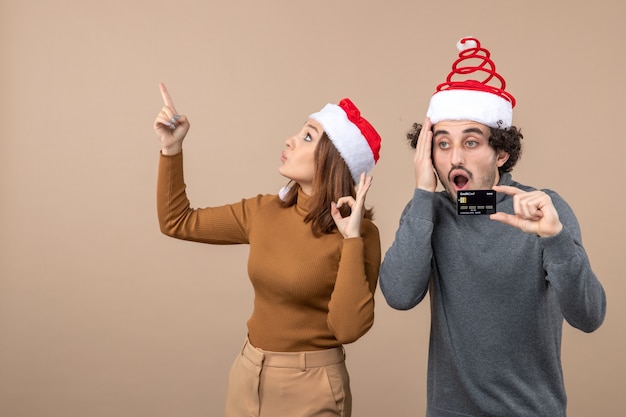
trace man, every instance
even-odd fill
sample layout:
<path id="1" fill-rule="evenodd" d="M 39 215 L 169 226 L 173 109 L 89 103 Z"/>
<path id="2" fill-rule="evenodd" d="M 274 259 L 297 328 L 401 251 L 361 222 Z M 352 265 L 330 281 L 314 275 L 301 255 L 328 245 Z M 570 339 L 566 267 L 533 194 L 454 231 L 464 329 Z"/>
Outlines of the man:
<path id="1" fill-rule="evenodd" d="M 514 182 L 510 173 L 520 154 L 522 134 L 511 122 L 515 98 L 505 90 L 505 80 L 497 73 L 489 52 L 474 38 L 463 38 L 458 45 L 460 53 L 445 83 L 440 84 L 431 99 L 424 124 L 416 124 L 408 136 L 416 150 L 414 159 L 416 186 L 413 197 L 404 210 L 394 241 L 385 256 L 380 270 L 380 287 L 390 307 L 402 310 L 413 308 L 430 292 L 431 308 L 431 329 L 428 368 L 427 417 L 502 416 L 565 417 L 566 401 L 560 355 L 563 319 L 581 331 L 592 332 L 602 324 L 607 309 L 604 289 L 593 272 L 581 241 L 581 232 L 573 211 L 556 192 L 548 190 L 539 190 Z M 462 202 L 482 193 L 474 190 L 496 190 L 495 209 L 490 210 L 488 202 L 475 207 Z M 446 190 L 436 193 L 437 177 Z M 500 81 L 498 88 L 488 84 L 494 81 Z"/>

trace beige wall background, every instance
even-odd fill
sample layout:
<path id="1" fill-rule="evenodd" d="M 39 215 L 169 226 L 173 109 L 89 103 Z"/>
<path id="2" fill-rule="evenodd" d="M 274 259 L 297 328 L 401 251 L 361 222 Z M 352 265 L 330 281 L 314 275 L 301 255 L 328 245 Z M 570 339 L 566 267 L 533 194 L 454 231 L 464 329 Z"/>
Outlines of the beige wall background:
<path id="1" fill-rule="evenodd" d="M 412 122 L 423 120 L 431 92 L 446 76 L 456 54 L 455 43 L 461 36 L 476 35 L 489 50 L 518 102 L 513 122 L 525 132 L 524 155 L 513 176 L 523 183 L 558 190 L 576 210 L 589 257 L 609 296 L 606 324 L 590 336 L 565 325 L 563 359 L 571 416 L 623 416 L 626 297 L 623 270 L 624 234 L 624 98 L 626 94 L 625 1 L 415 1 L 325 0 L 306 2 L 289 0 L 179 1 L 1 0 L 0 5 L 0 125 L 3 130 L 0 163 L 0 415 L 8 417 L 185 417 L 220 416 L 229 366 L 243 340 L 253 298 L 246 272 L 247 247 L 217 247 L 178 241 L 159 234 L 155 209 L 155 183 L 159 148 L 151 123 L 162 105 L 157 83 L 166 82 L 180 112 L 187 114 L 193 126 L 185 145 L 188 193 L 194 206 L 223 204 L 259 193 L 275 193 L 285 182 L 277 171 L 285 137 L 298 130 L 308 114 L 344 97 L 352 98 L 383 135 L 382 155 L 367 203 L 375 207 L 384 252 L 391 244 L 402 209 L 413 193 L 412 156 L 404 137 Z M 424 415 L 429 312 L 427 302 L 405 313 L 390 309 L 378 291 L 377 320 L 371 332 L 347 348 L 353 388 L 355 417 Z"/>

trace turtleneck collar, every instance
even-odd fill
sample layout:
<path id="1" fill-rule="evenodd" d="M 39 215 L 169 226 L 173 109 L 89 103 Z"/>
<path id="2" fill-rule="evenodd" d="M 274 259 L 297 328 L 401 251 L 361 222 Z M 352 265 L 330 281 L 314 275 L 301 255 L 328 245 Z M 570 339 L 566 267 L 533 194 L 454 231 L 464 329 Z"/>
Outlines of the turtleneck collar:
<path id="1" fill-rule="evenodd" d="M 499 180 L 497 185 L 504 185 L 509 186 L 513 184 L 512 176 L 510 172 L 506 172 L 501 175 L 500 180 Z M 507 194 L 501 193 L 497 193 L 496 200 L 497 203 L 501 203 L 503 201 L 508 197 Z"/>
<path id="2" fill-rule="evenodd" d="M 307 194 L 301 189 L 299 189 L 298 192 L 297 204 L 296 204 L 298 211 L 303 212 L 301 213 L 306 214 L 310 211 L 311 203 L 311 196 Z"/>
<path id="3" fill-rule="evenodd" d="M 512 176 L 510 172 L 504 172 L 500 177 L 500 179 L 497 185 L 511 185 L 512 183 Z"/>

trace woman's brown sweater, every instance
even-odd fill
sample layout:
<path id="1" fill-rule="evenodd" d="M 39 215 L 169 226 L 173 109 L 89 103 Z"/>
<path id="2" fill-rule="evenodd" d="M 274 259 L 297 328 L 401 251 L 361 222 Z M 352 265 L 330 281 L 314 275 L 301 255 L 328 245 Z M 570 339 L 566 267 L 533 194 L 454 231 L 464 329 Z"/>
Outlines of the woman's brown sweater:
<path id="1" fill-rule="evenodd" d="M 191 208 L 185 192 L 183 172 L 183 157 L 180 153 L 173 156 L 160 156 L 157 192 L 157 208 L 161 231 L 170 237 L 212 244 L 249 244 L 248 274 L 254 289 L 254 308 L 248 323 L 248 337 L 253 345 L 265 350 L 286 352 L 325 349 L 356 341 L 371 328 L 374 318 L 374 298 L 381 258 L 381 250 L 378 229 L 371 221 L 364 219 L 362 223 L 362 237 L 345 239 L 337 232 L 317 237 L 313 235 L 310 223 L 303 222 L 308 210 L 309 197 L 301 191 L 296 205 L 282 209 L 277 195 L 261 195 L 228 205 L 198 209 Z"/>

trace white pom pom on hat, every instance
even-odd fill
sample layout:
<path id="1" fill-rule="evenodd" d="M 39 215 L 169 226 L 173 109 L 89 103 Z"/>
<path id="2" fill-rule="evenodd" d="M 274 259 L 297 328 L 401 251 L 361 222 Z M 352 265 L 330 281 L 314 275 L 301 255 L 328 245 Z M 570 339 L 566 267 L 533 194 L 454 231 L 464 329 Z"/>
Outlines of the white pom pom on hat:
<path id="1" fill-rule="evenodd" d="M 478 47 L 478 44 L 476 40 L 470 37 L 466 37 L 459 40 L 456 44 L 457 49 L 460 53 L 462 51 L 470 48 L 474 48 Z M 462 41 L 465 40 L 465 42 Z"/>
<path id="2" fill-rule="evenodd" d="M 512 124 L 512 110 L 516 103 L 515 98 L 506 91 L 506 83 L 503 77 L 496 72 L 496 67 L 490 57 L 490 52 L 482 47 L 478 39 L 471 37 L 466 37 L 459 40 L 456 45 L 459 52 L 458 59 L 452 64 L 452 70 L 448 75 L 445 82 L 438 85 L 435 92 L 431 98 L 427 114 L 433 124 L 446 120 L 471 120 L 495 128 L 508 129 Z M 492 85 L 492 82 L 500 82 L 499 86 Z"/>
<path id="3" fill-rule="evenodd" d="M 311 114 L 309 118 L 315 120 L 321 124 L 325 132 L 343 158 L 351 173 L 354 182 L 358 183 L 361 174 L 370 172 L 378 161 L 381 143 L 381 137 L 371 124 L 361 115 L 359 110 L 349 98 L 343 98 L 338 105 L 330 103 L 326 105 L 318 112 Z"/>

